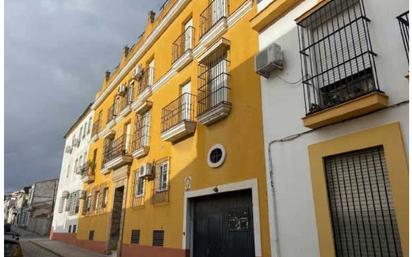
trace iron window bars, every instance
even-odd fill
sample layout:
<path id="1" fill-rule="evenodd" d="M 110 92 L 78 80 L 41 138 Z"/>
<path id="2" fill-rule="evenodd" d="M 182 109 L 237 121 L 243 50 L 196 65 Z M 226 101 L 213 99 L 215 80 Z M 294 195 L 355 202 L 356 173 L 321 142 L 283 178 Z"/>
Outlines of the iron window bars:
<path id="1" fill-rule="evenodd" d="M 384 154 L 384 150 L 382 146 L 326 157 L 324 161 L 329 201 L 334 237 L 336 256 L 341 257 L 361 256 L 364 257 L 402 257 L 402 252 L 396 218 L 392 200 L 392 195 Z"/>
<path id="2" fill-rule="evenodd" d="M 149 141 L 150 121 L 150 112 L 147 112 L 142 115 L 138 114 L 136 114 L 136 118 L 135 133 L 132 144 L 133 151 L 140 149 L 143 147 L 149 146 Z"/>
<path id="3" fill-rule="evenodd" d="M 374 91 L 379 91 L 379 87 L 374 57 L 376 56 L 372 49 L 368 28 L 369 19 L 366 17 L 364 5 L 362 0 L 332 0 L 309 16 L 298 22 L 298 32 L 305 104 L 306 114 L 310 114 L 331 107 Z"/>
<path id="4" fill-rule="evenodd" d="M 176 99 L 170 103 L 162 109 L 161 120 L 161 131 L 162 133 L 184 121 L 193 121 L 195 114 L 194 109 L 195 95 L 187 93 L 182 94 Z"/>
<path id="5" fill-rule="evenodd" d="M 194 44 L 194 30 L 195 30 L 192 26 L 188 26 L 185 30 L 174 42 L 172 46 L 172 63 L 176 62 L 180 57 L 186 53 L 186 51 L 190 50 L 193 48 Z"/>
<path id="6" fill-rule="evenodd" d="M 129 135 L 125 134 L 113 140 L 107 139 L 106 145 L 104 151 L 104 163 L 106 163 L 120 156 L 130 154 L 130 150 L 132 141 L 132 135 Z"/>
<path id="7" fill-rule="evenodd" d="M 227 57 L 227 49 L 218 49 L 218 50 L 209 57 L 208 57 L 206 61 L 199 63 L 198 70 L 199 68 L 199 73 L 198 80 L 199 78 L 198 98 L 197 115 L 199 116 L 213 109 L 221 104 L 226 104 L 230 105 L 229 98 L 229 92 L 230 88 L 228 86 L 230 76 L 228 71 L 230 62 Z"/>
<path id="8" fill-rule="evenodd" d="M 200 15 L 200 37 L 201 37 L 205 34 L 219 21 L 223 18 L 227 16 L 228 9 L 228 5 L 227 0 L 214 0 L 210 2 L 210 3 Z"/>
<path id="9" fill-rule="evenodd" d="M 406 55 L 408 61 L 409 63 L 409 11 L 406 11 L 406 12 L 402 14 L 397 17 L 399 24 L 402 38 Z"/>
<path id="10" fill-rule="evenodd" d="M 156 162 L 155 171 L 154 185 L 152 188 L 153 190 L 151 199 L 151 203 L 154 204 L 162 203 L 167 202 L 169 201 L 169 197 L 170 185 L 169 181 L 170 165 L 169 158 L 165 158 Z"/>

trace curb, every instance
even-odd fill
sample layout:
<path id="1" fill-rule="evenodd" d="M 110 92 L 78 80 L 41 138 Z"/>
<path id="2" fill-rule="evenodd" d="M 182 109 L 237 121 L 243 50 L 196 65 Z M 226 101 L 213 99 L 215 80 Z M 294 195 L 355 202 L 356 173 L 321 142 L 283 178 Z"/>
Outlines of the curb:
<path id="1" fill-rule="evenodd" d="M 66 257 L 62 255 L 61 254 L 54 251 L 46 247 L 39 243 L 32 240 L 28 240 L 28 242 L 29 242 L 49 252 L 57 256 L 62 257 Z"/>

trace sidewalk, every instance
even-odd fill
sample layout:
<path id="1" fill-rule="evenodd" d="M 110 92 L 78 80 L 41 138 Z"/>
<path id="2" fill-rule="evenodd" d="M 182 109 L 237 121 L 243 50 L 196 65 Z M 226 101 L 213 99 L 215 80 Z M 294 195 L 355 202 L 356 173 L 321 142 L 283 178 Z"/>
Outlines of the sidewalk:
<path id="1" fill-rule="evenodd" d="M 63 257 L 107 257 L 111 255 L 104 255 L 100 254 L 81 248 L 59 241 L 54 241 L 47 239 L 32 239 L 28 241 L 49 251 L 58 256 Z"/>

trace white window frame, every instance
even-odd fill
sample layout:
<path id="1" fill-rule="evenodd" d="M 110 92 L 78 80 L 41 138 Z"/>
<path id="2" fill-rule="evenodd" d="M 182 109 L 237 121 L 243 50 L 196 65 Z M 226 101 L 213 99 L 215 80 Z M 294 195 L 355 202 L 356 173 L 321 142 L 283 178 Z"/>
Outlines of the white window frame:
<path id="1" fill-rule="evenodd" d="M 157 192 L 160 192 L 167 191 L 169 187 L 169 161 L 164 161 L 158 165 L 159 169 L 159 182 L 158 180 L 159 185 L 157 189 L 156 188 Z M 166 171 L 164 171 L 164 167 L 166 167 Z M 166 186 L 163 186 L 164 185 Z"/>

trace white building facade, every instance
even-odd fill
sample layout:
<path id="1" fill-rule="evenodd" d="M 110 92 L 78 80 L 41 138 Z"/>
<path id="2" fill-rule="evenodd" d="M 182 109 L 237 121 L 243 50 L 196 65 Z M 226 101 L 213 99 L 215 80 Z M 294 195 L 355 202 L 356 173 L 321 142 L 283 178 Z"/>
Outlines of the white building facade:
<path id="1" fill-rule="evenodd" d="M 251 25 L 259 34 L 259 44 L 261 52 L 275 42 L 281 48 L 283 59 L 283 68 L 274 68 L 267 77 L 261 76 L 261 86 L 269 207 L 272 257 L 390 256 L 408 256 L 408 129 L 409 101 L 408 48 L 404 47 L 401 30 L 406 24 L 408 0 L 383 1 L 369 0 L 332 0 L 328 1 L 306 0 L 260 0 L 258 4 L 258 13 L 251 21 Z"/>
<path id="2" fill-rule="evenodd" d="M 63 156 L 56 202 L 54 210 L 54 216 L 52 226 L 52 238 L 57 238 L 67 233 L 76 233 L 77 231 L 80 200 L 82 196 L 82 188 L 83 184 L 82 179 L 87 171 L 88 163 L 87 158 L 92 131 L 93 113 L 89 105 L 80 117 L 68 131 L 65 136 L 65 146 Z"/>

